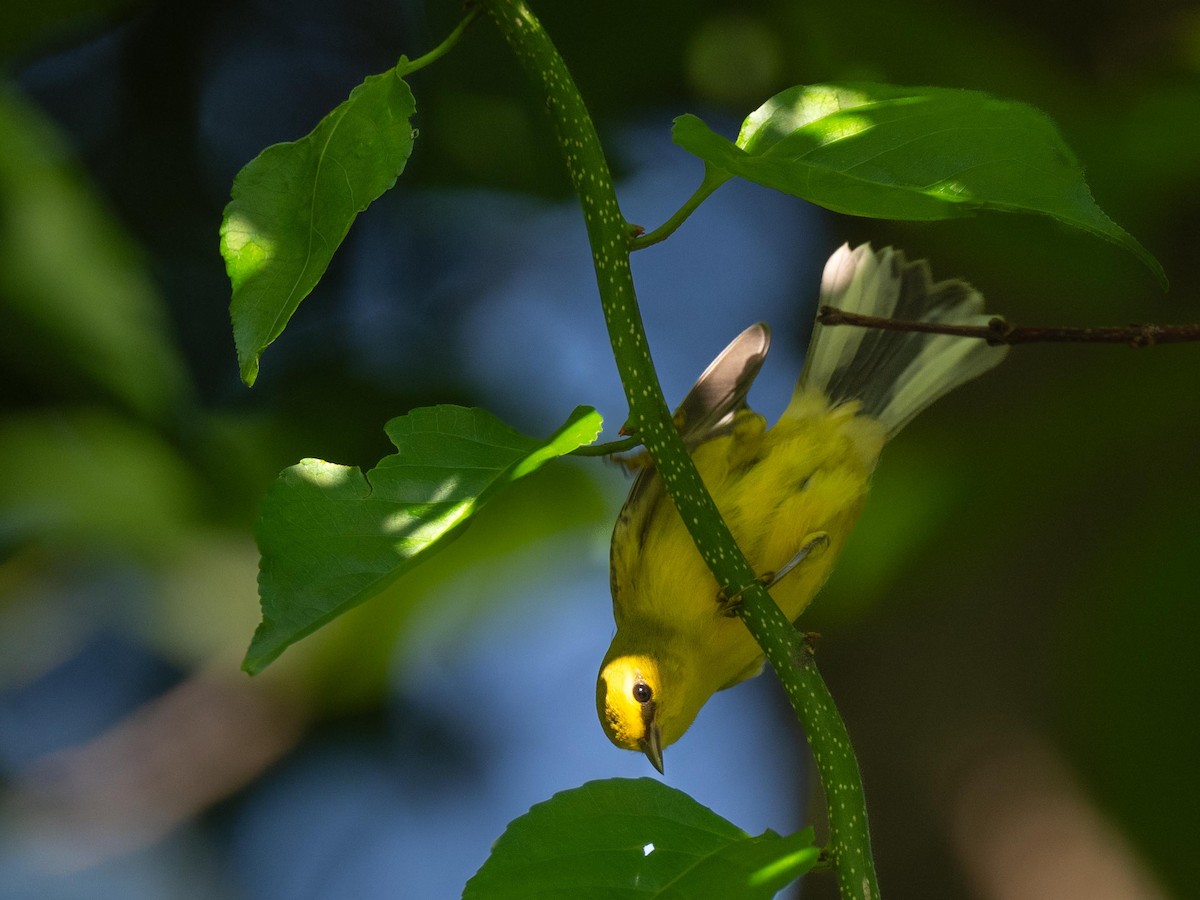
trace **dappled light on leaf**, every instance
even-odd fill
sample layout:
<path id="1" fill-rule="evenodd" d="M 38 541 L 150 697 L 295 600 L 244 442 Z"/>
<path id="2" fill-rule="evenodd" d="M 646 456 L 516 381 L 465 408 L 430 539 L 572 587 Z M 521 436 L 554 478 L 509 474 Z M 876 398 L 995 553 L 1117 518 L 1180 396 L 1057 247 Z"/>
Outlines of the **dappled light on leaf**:
<path id="1" fill-rule="evenodd" d="M 753 888 L 767 887 L 779 883 L 782 879 L 793 878 L 797 869 L 802 869 L 806 871 L 813 866 L 813 847 L 800 847 L 789 853 L 784 854 L 774 861 L 766 863 L 748 876 L 748 885 Z"/>
<path id="2" fill-rule="evenodd" d="M 415 111 L 415 100 L 398 69 L 368 77 L 309 134 L 299 140 L 267 147 L 237 175 L 221 228 L 221 250 L 233 289 L 231 313 L 242 378 L 248 384 L 255 383 L 261 352 L 281 334 L 292 314 L 316 285 L 358 214 L 394 185 L 412 150 L 415 135 L 409 122 Z"/>
<path id="3" fill-rule="evenodd" d="M 309 458 L 282 472 L 265 499 L 257 538 L 262 556 L 259 584 L 264 616 L 242 666 L 251 673 L 261 670 L 291 644 L 383 590 L 400 575 L 454 538 L 495 492 L 555 458 L 595 439 L 601 426 L 597 412 L 579 407 L 556 433 L 546 440 L 531 439 L 509 428 L 484 410 L 449 406 L 421 408 L 387 423 L 386 430 L 398 450 L 365 475 L 358 469 Z"/>
<path id="4" fill-rule="evenodd" d="M 248 215 L 239 213 L 229 214 L 226 220 L 223 245 L 226 253 L 237 257 L 239 265 L 229 270 L 232 287 L 235 291 L 244 283 L 258 275 L 270 262 L 275 254 L 274 242 L 261 230 L 255 227 Z"/>
<path id="5" fill-rule="evenodd" d="M 740 146 L 750 152 L 763 152 L 771 145 L 795 131 L 834 113 L 871 102 L 869 95 L 850 86 L 837 86 L 814 85 L 797 88 L 775 95 L 745 119 L 736 142 Z"/>
<path id="6" fill-rule="evenodd" d="M 986 210 L 1040 214 L 1111 241 L 1139 257 L 1165 288 L 1166 277 L 1155 257 L 1102 211 L 1090 194 L 1081 167 L 1048 117 L 1033 107 L 973 91 L 861 83 L 793 87 L 773 97 L 745 120 L 735 143 L 719 136 L 693 115 L 676 118 L 673 134 L 676 144 L 703 159 L 710 168 L 792 194 L 835 211 L 860 216 L 914 220 L 946 219 Z"/>
<path id="7" fill-rule="evenodd" d="M 816 129 L 821 144 L 848 139 L 869 130 L 874 125 L 867 119 L 862 117 L 846 116 Z"/>

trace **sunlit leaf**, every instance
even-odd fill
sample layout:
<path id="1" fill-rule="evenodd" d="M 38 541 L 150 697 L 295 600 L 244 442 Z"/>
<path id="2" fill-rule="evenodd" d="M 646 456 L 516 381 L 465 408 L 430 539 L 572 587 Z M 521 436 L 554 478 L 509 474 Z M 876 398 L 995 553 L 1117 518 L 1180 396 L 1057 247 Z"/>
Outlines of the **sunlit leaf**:
<path id="1" fill-rule="evenodd" d="M 512 822 L 494 846 L 490 857 L 465 887 L 463 900 L 523 900 L 530 897 L 572 897 L 581 900 L 695 898 L 766 900 L 815 865 L 820 851 L 813 846 L 812 828 L 784 837 L 769 831 L 754 838 L 683 793 L 652 779 L 614 779 L 592 782 L 558 794 Z"/>
<path id="2" fill-rule="evenodd" d="M 237 175 L 221 227 L 221 249 L 233 290 L 231 313 L 242 379 L 253 385 L 263 350 L 280 335 L 299 304 L 315 287 L 357 215 L 394 184 L 411 154 L 415 134 L 409 122 L 415 111 L 415 99 L 401 76 L 408 62 L 402 58 L 398 68 L 367 78 L 308 135 L 296 141 L 267 147 Z"/>
<path id="3" fill-rule="evenodd" d="M 1041 214 L 1112 241 L 1136 255 L 1165 286 L 1165 274 L 1156 259 L 1099 208 L 1086 185 L 1082 168 L 1049 118 L 1029 105 L 996 99 L 981 92 L 936 88 L 910 88 L 866 83 L 798 86 L 777 94 L 745 120 L 735 143 L 715 133 L 694 115 L 675 119 L 674 141 L 720 172 L 750 180 L 846 214 L 907 220 L 935 220 L 970 214 L 981 209 Z"/>
<path id="4" fill-rule="evenodd" d="M 441 406 L 418 409 L 386 423 L 386 432 L 398 450 L 364 476 L 359 469 L 308 458 L 282 472 L 264 501 L 258 535 L 261 560 L 259 584 L 263 616 L 242 666 L 251 673 L 261 670 L 288 646 L 381 591 L 397 577 L 454 538 L 495 492 L 552 460 L 596 439 L 601 426 L 600 416 L 591 408 L 578 407 L 556 433 L 543 441 L 521 435 L 482 409 Z"/>

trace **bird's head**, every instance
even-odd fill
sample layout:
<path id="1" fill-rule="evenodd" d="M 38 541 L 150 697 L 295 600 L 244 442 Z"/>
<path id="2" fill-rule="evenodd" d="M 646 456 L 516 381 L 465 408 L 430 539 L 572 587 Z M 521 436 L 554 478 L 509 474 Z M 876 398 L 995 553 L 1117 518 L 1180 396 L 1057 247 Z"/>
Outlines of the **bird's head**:
<path id="1" fill-rule="evenodd" d="M 610 739 L 617 747 L 643 752 L 658 771 L 663 772 L 663 749 L 681 736 L 694 719 L 700 704 L 688 704 L 687 680 L 676 662 L 642 653 L 614 653 L 611 649 L 601 668 L 597 683 L 597 709 L 602 726 Z"/>

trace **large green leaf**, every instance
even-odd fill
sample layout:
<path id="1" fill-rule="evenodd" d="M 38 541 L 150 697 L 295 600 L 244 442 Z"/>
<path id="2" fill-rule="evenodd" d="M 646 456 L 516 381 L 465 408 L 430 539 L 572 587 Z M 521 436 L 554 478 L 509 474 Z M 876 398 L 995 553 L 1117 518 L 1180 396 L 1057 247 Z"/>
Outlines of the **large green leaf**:
<path id="1" fill-rule="evenodd" d="M 396 68 L 367 78 L 309 134 L 297 141 L 268 146 L 237 175 L 222 223 L 220 247 L 233 288 L 231 314 L 242 379 L 249 385 L 256 380 L 261 353 L 282 331 L 300 303 L 316 285 L 359 212 L 393 186 L 412 152 L 414 132 L 409 122 L 415 111 L 415 99 L 402 76 L 408 69 L 404 58 Z"/>
<path id="2" fill-rule="evenodd" d="M 484 410 L 448 406 L 421 408 L 388 422 L 385 430 L 399 452 L 385 458 L 365 476 L 357 469 L 308 458 L 282 472 L 266 496 L 257 536 L 261 555 L 259 585 L 263 616 L 242 666 L 248 673 L 259 672 L 287 647 L 387 587 L 395 578 L 453 539 L 495 492 L 559 456 L 594 440 L 601 428 L 601 418 L 592 408 L 578 407 L 556 433 L 542 441 L 516 432 Z"/>
<path id="3" fill-rule="evenodd" d="M 1099 208 L 1087 187 L 1082 168 L 1049 118 L 1035 108 L 973 91 L 861 83 L 797 86 L 777 94 L 745 120 L 735 143 L 715 133 L 694 115 L 675 119 L 673 140 L 719 172 L 740 177 L 803 198 L 837 212 L 870 217 L 915 220 L 946 219 L 983 209 L 1041 214 L 1109 240 L 1135 254 L 1165 286 L 1166 277 L 1156 259 Z"/>
<path id="4" fill-rule="evenodd" d="M 512 822 L 494 846 L 490 857 L 465 887 L 463 900 L 523 900 L 530 897 L 571 897 L 580 900 L 710 898 L 748 900 L 771 897 L 814 866 L 819 854 L 810 828 L 784 838 L 770 831 L 754 838 L 683 793 L 652 779 L 613 779 L 593 782 L 555 795 Z"/>

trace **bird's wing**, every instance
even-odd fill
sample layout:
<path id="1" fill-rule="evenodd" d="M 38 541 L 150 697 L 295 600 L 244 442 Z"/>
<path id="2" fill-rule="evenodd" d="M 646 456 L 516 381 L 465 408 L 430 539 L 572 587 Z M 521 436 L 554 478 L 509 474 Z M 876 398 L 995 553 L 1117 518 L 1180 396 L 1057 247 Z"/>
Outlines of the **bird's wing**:
<path id="1" fill-rule="evenodd" d="M 768 353 L 771 333 L 766 323 L 756 323 L 743 331 L 717 356 L 701 375 L 675 411 L 674 420 L 686 445 L 689 449 L 729 431 L 736 413 L 747 406 L 748 392 Z M 614 598 L 616 594 L 615 576 L 622 563 L 615 555 L 618 544 L 630 547 L 641 546 L 641 537 L 629 542 L 617 540 L 625 530 L 640 532 L 649 526 L 655 510 L 666 496 L 653 465 L 647 460 L 636 477 L 616 522 L 610 566 Z"/>
<path id="2" fill-rule="evenodd" d="M 747 395 L 769 351 L 770 339 L 769 326 L 760 322 L 745 329 L 707 367 L 676 409 L 673 417 L 688 450 L 729 430 L 737 412 L 747 406 Z M 644 497 L 652 482 L 657 482 L 653 465 L 647 459 L 634 481 L 618 521 L 618 526 L 635 500 Z M 649 510 L 654 503 L 646 503 Z"/>
<path id="3" fill-rule="evenodd" d="M 737 411 L 746 407 L 747 394 L 767 355 L 770 343 L 770 332 L 766 323 L 756 323 L 743 331 L 719 354 L 701 375 L 675 411 L 674 418 L 682 436 L 690 448 L 728 429 Z"/>

